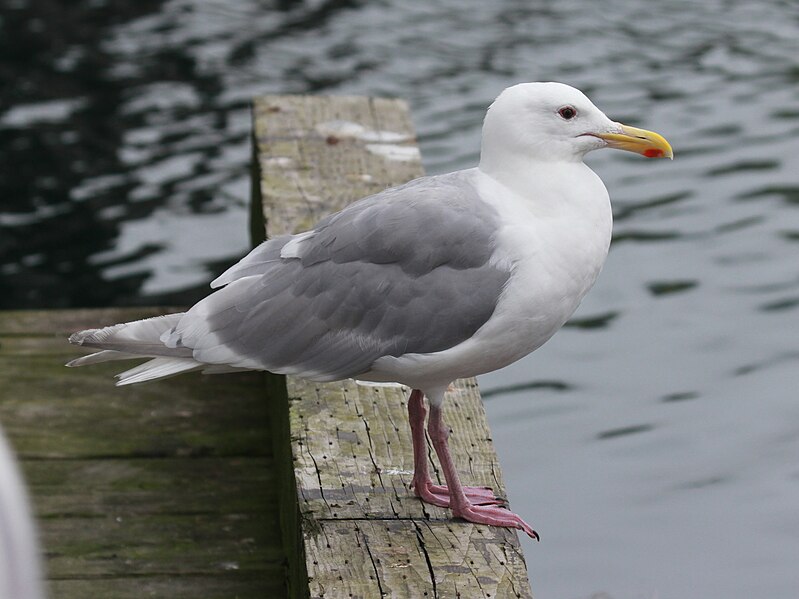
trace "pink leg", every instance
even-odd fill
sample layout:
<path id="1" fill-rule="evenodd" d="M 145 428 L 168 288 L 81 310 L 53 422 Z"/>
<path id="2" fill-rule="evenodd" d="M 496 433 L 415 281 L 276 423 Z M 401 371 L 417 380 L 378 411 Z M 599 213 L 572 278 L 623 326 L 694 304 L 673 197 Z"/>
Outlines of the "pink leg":
<path id="1" fill-rule="evenodd" d="M 448 447 L 448 441 L 449 432 L 443 421 L 440 407 L 432 405 L 428 427 L 431 439 L 443 469 L 450 493 L 450 506 L 455 517 L 459 517 L 474 523 L 505 527 L 517 528 L 522 530 L 531 537 L 538 540 L 538 534 L 523 520 L 517 515 L 504 508 L 488 505 L 479 505 L 470 501 L 461 484 L 450 453 Z"/>
<path id="2" fill-rule="evenodd" d="M 427 442 L 424 428 L 426 413 L 423 393 L 419 390 L 413 390 L 410 396 L 408 404 L 409 419 L 412 435 L 414 459 L 414 475 L 412 481 L 412 485 L 417 496 L 426 502 L 441 507 L 449 507 L 450 503 L 449 491 L 446 486 L 433 484 L 429 471 L 427 455 Z M 465 487 L 463 493 L 477 505 L 494 504 L 499 504 L 503 501 L 495 497 L 493 491 L 486 487 Z"/>

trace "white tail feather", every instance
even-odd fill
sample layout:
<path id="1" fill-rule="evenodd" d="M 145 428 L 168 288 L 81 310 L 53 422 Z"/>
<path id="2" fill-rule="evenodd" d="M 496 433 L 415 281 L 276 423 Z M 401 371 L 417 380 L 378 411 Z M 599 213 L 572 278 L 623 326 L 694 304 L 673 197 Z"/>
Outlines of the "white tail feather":
<path id="1" fill-rule="evenodd" d="M 113 350 L 102 350 L 102 351 L 91 354 L 72 360 L 65 365 L 68 367 L 76 367 L 111 361 L 139 358 L 143 356 L 138 354 L 126 353 Z"/>
<path id="2" fill-rule="evenodd" d="M 171 376 L 199 368 L 204 365 L 190 358 L 168 358 L 160 357 L 155 358 L 117 375 L 118 380 L 116 385 L 119 386 L 137 383 Z"/>
<path id="3" fill-rule="evenodd" d="M 191 350 L 187 348 L 169 348 L 164 346 L 160 339 L 161 335 L 174 327 L 184 314 L 179 313 L 119 324 L 99 329 L 91 329 L 75 333 L 69 338 L 70 344 L 83 345 L 105 350 L 114 350 L 122 352 L 141 355 L 185 357 L 191 357 Z"/>
<path id="4" fill-rule="evenodd" d="M 193 359 L 193 349 L 179 345 L 180 335 L 175 335 L 175 339 L 171 339 L 171 334 L 183 314 L 179 313 L 159 317 L 119 324 L 99 329 L 90 329 L 73 334 L 68 340 L 73 344 L 97 348 L 102 350 L 67 362 L 67 366 L 74 367 L 110 361 L 148 357 L 152 359 L 117 375 L 117 386 L 133 384 L 176 375 L 185 372 L 202 369 L 203 373 L 214 374 L 247 370 L 223 364 L 209 364 Z"/>

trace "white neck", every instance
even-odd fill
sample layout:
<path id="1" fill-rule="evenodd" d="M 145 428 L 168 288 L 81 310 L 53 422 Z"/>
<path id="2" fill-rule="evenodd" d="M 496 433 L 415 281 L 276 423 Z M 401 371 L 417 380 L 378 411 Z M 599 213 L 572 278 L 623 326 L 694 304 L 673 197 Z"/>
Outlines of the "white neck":
<path id="1" fill-rule="evenodd" d="M 530 160 L 515 156 L 510 156 L 505 161 L 481 160 L 477 170 L 521 196 L 536 202 L 545 202 L 568 203 L 572 195 L 572 184 L 580 183 L 579 188 L 587 183 L 596 187 L 595 193 L 606 197 L 606 191 L 599 177 L 586 165 L 581 161 L 546 161 Z M 529 197 L 534 190 L 537 197 Z"/>

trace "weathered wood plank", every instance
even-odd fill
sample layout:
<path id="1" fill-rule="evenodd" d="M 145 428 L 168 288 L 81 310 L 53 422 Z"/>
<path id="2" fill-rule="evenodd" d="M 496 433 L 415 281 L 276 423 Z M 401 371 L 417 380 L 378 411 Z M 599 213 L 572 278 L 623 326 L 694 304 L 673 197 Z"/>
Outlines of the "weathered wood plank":
<path id="1" fill-rule="evenodd" d="M 85 368 L 65 368 L 62 364 L 85 351 L 69 346 L 63 336 L 20 336 L 0 337 L 0 382 L 2 389 L 0 420 L 20 456 L 30 458 L 139 456 L 143 457 L 264 455 L 269 449 L 268 401 L 263 398 L 262 374 L 254 373 L 209 376 L 191 375 L 143 385 L 115 388 L 113 375 L 129 366 L 117 361 Z"/>
<path id="2" fill-rule="evenodd" d="M 356 97 L 270 96 L 255 100 L 254 108 L 254 137 L 257 148 L 257 162 L 260 184 L 254 191 L 261 193 L 263 213 L 270 235 L 307 230 L 323 217 L 342 208 L 353 201 L 423 174 L 411 119 L 406 105 L 398 100 Z"/>
<path id="3" fill-rule="evenodd" d="M 291 389 L 293 442 L 296 446 L 295 471 L 302 513 L 315 519 L 412 518 L 450 520 L 449 510 L 422 503 L 409 491 L 413 470 L 412 448 L 407 421 L 407 391 L 361 386 L 349 381 L 333 385 L 322 385 L 293 379 Z M 447 419 L 455 434 L 451 435 L 450 446 L 465 485 L 492 486 L 501 494 L 504 489 L 500 469 L 485 422 L 485 415 L 474 380 L 460 380 L 447 395 Z M 444 483 L 442 476 L 436 471 L 440 483 Z"/>
<path id="4" fill-rule="evenodd" d="M 409 489 L 412 467 L 412 451 L 406 411 L 407 390 L 358 386 L 353 383 L 316 384 L 289 377 L 285 383 L 289 406 L 283 418 L 291 442 L 297 503 L 287 511 L 298 510 L 305 551 L 304 563 L 295 567 L 295 573 L 306 567 L 311 586 L 296 596 L 333 597 L 425 596 L 452 597 L 532 597 L 516 533 L 451 520 L 449 511 L 421 504 Z M 322 217 L 362 197 L 423 174 L 407 105 L 399 101 L 353 97 L 342 98 L 269 96 L 256 101 L 254 110 L 255 172 L 254 201 L 260 203 L 268 236 L 305 231 Z M 465 484 L 491 485 L 502 496 L 504 486 L 475 380 L 461 381 L 446 395 L 445 417 L 454 430 L 450 445 Z"/>
<path id="5" fill-rule="evenodd" d="M 0 311 L 0 336 L 15 335 L 32 336 L 36 335 L 55 336 L 65 342 L 67 336 L 73 332 L 89 328 L 98 328 L 132 320 L 152 317 L 180 311 L 178 308 L 162 307 L 148 307 L 144 308 L 102 308 L 59 310 L 16 310 Z"/>
<path id="6" fill-rule="evenodd" d="M 286 595 L 280 571 L 273 567 L 255 575 L 249 575 L 233 572 L 233 575 L 159 576 L 100 579 L 96 578 L 84 579 L 67 579 L 51 580 L 49 584 L 51 597 L 63 599 L 111 598 L 118 599 L 164 598 L 175 599 L 278 599 Z"/>
<path id="7" fill-rule="evenodd" d="M 133 458 L 45 460 L 24 460 L 27 484 L 35 499 L 36 515 L 40 518 L 93 518 L 111 515 L 115 517 L 175 514 L 241 514 L 276 510 L 276 498 L 270 490 L 275 484 L 272 458 L 230 458 L 200 457 L 191 459 L 181 458 L 147 459 Z"/>
<path id="8" fill-rule="evenodd" d="M 115 514 L 93 518 L 60 517 L 41 520 L 41 540 L 46 549 L 48 574 L 52 579 L 75 578 L 103 578 L 141 576 L 230 574 L 236 572 L 261 573 L 269 562 L 278 567 L 281 563 L 282 550 L 269 538 L 277 533 L 277 525 L 271 515 L 252 511 L 245 514 L 236 513 L 131 515 L 118 510 Z"/>
<path id="9" fill-rule="evenodd" d="M 132 388 L 114 388 L 112 375 L 127 366 L 119 362 L 78 369 L 63 368 L 64 362 L 82 353 L 67 343 L 66 334 L 75 330 L 160 314 L 172 310 L 154 309 L 31 312 L 0 312 L 0 418 L 18 454 L 34 503 L 50 579 L 50 596 L 57 599 L 152 597 L 285 597 L 285 559 L 280 540 L 275 473 L 270 440 L 271 425 L 263 375 L 256 373 L 212 377 L 192 375 Z"/>
<path id="10" fill-rule="evenodd" d="M 317 562 L 309 581 L 311 599 L 346 597 L 435 597 L 439 599 L 463 599 L 477 597 L 512 599 L 529 596 L 529 587 L 524 588 L 527 579 L 526 566 L 513 532 L 492 527 L 466 526 L 459 522 L 429 521 L 422 519 L 371 519 L 356 521 L 319 519 L 320 533 L 308 539 L 309 553 Z M 339 556 L 336 560 L 318 558 L 330 555 Z"/>

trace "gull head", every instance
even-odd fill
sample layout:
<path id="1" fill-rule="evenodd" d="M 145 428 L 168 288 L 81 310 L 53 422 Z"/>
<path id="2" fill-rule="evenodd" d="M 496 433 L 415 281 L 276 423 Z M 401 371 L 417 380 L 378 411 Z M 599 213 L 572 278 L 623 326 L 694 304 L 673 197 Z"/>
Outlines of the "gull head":
<path id="1" fill-rule="evenodd" d="M 504 90 L 491 105 L 484 120 L 481 156 L 481 168 L 523 161 L 581 161 L 586 153 L 592 150 L 608 147 L 634 152 L 649 158 L 673 158 L 672 148 L 664 138 L 656 133 L 612 121 L 579 90 L 565 84 L 552 82 L 535 82 L 515 85 Z"/>

